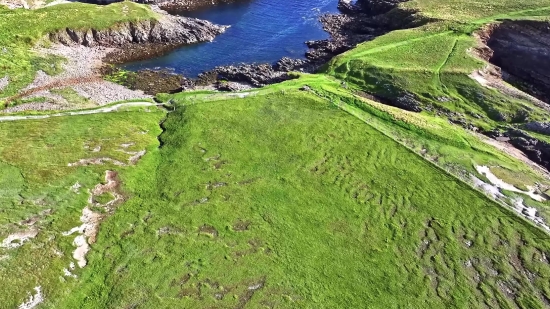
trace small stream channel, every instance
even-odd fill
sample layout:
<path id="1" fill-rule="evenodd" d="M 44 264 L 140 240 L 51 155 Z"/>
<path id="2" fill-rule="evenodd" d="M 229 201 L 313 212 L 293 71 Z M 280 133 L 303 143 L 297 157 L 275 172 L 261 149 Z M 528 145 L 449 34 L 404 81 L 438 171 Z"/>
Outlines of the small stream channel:
<path id="1" fill-rule="evenodd" d="M 123 68 L 135 71 L 145 69 L 155 69 L 168 68 L 189 77 L 194 77 L 204 71 L 212 69 L 217 66 L 245 63 L 273 63 L 283 57 L 303 58 L 308 47 L 303 43 L 309 40 L 318 40 L 328 38 L 328 34 L 324 32 L 318 18 L 321 13 L 337 12 L 338 0 L 252 0 L 248 2 L 222 5 L 210 9 L 186 13 L 185 16 L 203 19 L 219 24 L 232 26 L 225 33 L 217 37 L 213 42 L 181 47 L 164 56 L 147 60 L 125 64 Z"/>

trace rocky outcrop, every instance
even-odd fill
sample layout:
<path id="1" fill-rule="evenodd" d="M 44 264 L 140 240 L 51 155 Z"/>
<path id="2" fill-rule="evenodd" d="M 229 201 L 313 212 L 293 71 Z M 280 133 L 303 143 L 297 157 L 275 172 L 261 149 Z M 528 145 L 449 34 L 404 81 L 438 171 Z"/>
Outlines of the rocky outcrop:
<path id="1" fill-rule="evenodd" d="M 218 81 L 230 81 L 242 83 L 257 87 L 262 87 L 266 85 L 276 83 L 295 78 L 287 73 L 294 71 L 311 72 L 315 68 L 312 64 L 305 60 L 297 59 L 293 59 L 285 57 L 280 60 L 275 64 L 243 64 L 235 66 L 221 66 L 200 75 L 197 81 L 198 84 L 212 84 Z M 229 90 L 226 82 L 216 84 L 218 89 L 225 90 Z M 188 83 L 186 88 L 191 88 L 196 85 Z"/>
<path id="2" fill-rule="evenodd" d="M 505 141 L 521 151 L 532 161 L 542 166 L 548 170 L 550 170 L 550 143 L 539 139 L 529 135 L 528 132 L 512 128 L 506 128 L 503 132 L 496 129 L 488 132 L 484 132 L 485 135 L 500 141 Z M 532 123 L 529 127 L 534 129 L 541 128 L 538 124 Z M 547 129 L 547 127 L 543 125 L 542 129 Z"/>
<path id="3" fill-rule="evenodd" d="M 87 46 L 121 47 L 133 43 L 149 43 L 178 45 L 191 44 L 200 42 L 211 41 L 218 35 L 224 32 L 227 27 L 216 25 L 208 21 L 191 18 L 170 15 L 163 11 L 156 9 L 159 18 L 155 20 L 148 20 L 122 23 L 109 28 L 100 30 L 92 29 L 81 30 L 69 28 L 55 32 L 49 34 L 49 39 L 54 42 L 58 42 L 67 45 L 77 44 Z"/>
<path id="4" fill-rule="evenodd" d="M 357 5 L 363 9 L 367 14 L 372 15 L 377 15 L 386 13 L 395 8 L 401 3 L 409 1 L 410 0 L 358 0 Z"/>
<path id="5" fill-rule="evenodd" d="M 326 62 L 336 55 L 351 49 L 360 43 L 371 40 L 392 30 L 416 27 L 432 21 L 421 16 L 417 16 L 415 11 L 405 10 L 398 7 L 398 4 L 406 0 L 368 0 L 358 1 L 354 4 L 351 0 L 339 0 L 339 8 L 342 14 L 324 14 L 320 19 L 324 29 L 331 35 L 331 39 L 306 42 L 308 46 L 311 50 L 306 55 L 308 59 L 314 62 Z"/>
<path id="6" fill-rule="evenodd" d="M 510 130 L 504 135 L 510 138 L 509 143 L 520 150 L 527 155 L 528 158 L 546 168 L 550 170 L 550 145 L 548 142 L 537 139 L 530 136 L 524 132 L 519 130 Z"/>
<path id="7" fill-rule="evenodd" d="M 144 3 L 155 4 L 159 5 L 162 9 L 174 14 L 190 11 L 199 10 L 214 6 L 237 2 L 248 2 L 252 0 L 137 0 L 137 2 Z"/>
<path id="8" fill-rule="evenodd" d="M 535 122 L 531 122 L 527 123 L 524 125 L 525 129 L 535 132 L 543 134 L 550 135 L 550 122 L 539 122 L 533 121 Z"/>
<path id="9" fill-rule="evenodd" d="M 547 103 L 550 103 L 550 23 L 546 22 L 532 21 L 505 21 L 500 24 L 488 27 L 485 36 L 486 43 L 492 51 L 486 53 L 491 63 L 502 68 L 503 73 L 502 75 L 503 79 L 522 90 Z"/>

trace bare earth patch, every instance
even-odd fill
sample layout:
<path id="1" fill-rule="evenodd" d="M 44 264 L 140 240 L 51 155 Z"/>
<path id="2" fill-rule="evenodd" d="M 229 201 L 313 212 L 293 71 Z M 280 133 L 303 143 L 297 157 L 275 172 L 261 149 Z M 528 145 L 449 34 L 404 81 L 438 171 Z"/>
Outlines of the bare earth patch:
<path id="1" fill-rule="evenodd" d="M 101 157 L 103 158 L 96 158 L 82 159 L 76 162 L 70 163 L 69 162 L 67 166 L 71 167 L 78 166 L 100 165 L 102 165 L 106 163 L 106 162 L 111 163 L 117 166 L 125 166 L 126 164 L 117 160 L 111 158 L 105 157 Z"/>
<path id="2" fill-rule="evenodd" d="M 73 257 L 77 262 L 78 265 L 81 269 L 87 265 L 86 255 L 91 249 L 90 244 L 95 243 L 101 221 L 108 215 L 113 213 L 114 207 L 124 200 L 123 196 L 119 191 L 120 183 L 116 172 L 107 170 L 105 177 L 105 183 L 96 185 L 93 190 L 91 190 L 88 202 L 89 205 L 84 208 L 80 220 L 83 224 L 61 234 L 64 236 L 68 236 L 74 233 L 78 233 L 73 242 L 73 244 L 76 248 L 73 252 Z M 109 192 L 114 196 L 114 199 L 104 204 L 101 204 L 94 202 L 94 197 Z M 90 206 L 99 207 L 106 211 L 103 213 L 93 211 Z"/>
<path id="3" fill-rule="evenodd" d="M 39 304 L 43 302 L 44 300 L 41 289 L 41 285 L 34 288 L 34 289 L 36 293 L 34 295 L 30 295 L 28 301 L 24 302 L 18 306 L 18 309 L 31 309 L 36 308 Z"/>
<path id="4" fill-rule="evenodd" d="M 2 78 L 0 78 L 0 92 L 4 90 L 9 84 L 9 78 L 10 77 L 6 76 Z"/>
<path id="5" fill-rule="evenodd" d="M 27 241 L 37 236 L 38 234 L 38 230 L 34 228 L 33 228 L 26 231 L 22 231 L 11 234 L 0 243 L 0 248 L 6 248 L 11 249 L 16 248 L 21 246 Z"/>

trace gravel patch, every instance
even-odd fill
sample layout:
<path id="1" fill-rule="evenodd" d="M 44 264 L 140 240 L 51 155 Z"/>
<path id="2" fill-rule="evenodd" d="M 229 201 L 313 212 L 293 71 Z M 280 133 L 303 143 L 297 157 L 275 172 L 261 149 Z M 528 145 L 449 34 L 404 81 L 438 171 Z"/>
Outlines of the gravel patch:
<path id="1" fill-rule="evenodd" d="M 77 85 L 72 88 L 81 96 L 89 99 L 95 102 L 100 106 L 108 104 L 113 102 L 134 99 L 141 99 L 152 98 L 152 96 L 144 94 L 142 91 L 137 91 L 126 88 L 123 86 L 107 81 L 99 81 L 101 82 L 96 82 Z"/>
<path id="2" fill-rule="evenodd" d="M 55 107 L 51 104 L 59 104 L 57 110 L 75 108 L 78 106 L 72 106 L 59 96 L 49 93 L 48 89 L 69 87 L 73 89 L 81 96 L 90 100 L 99 106 L 118 101 L 133 99 L 144 99 L 153 97 L 145 94 L 141 91 L 134 91 L 114 83 L 102 80 L 98 70 L 102 65 L 102 60 L 107 54 L 117 49 L 102 47 L 67 46 L 60 44 L 53 44 L 51 48 L 41 48 L 35 49 L 35 52 L 45 55 L 51 54 L 63 57 L 68 60 L 63 66 L 63 72 L 55 76 L 50 76 L 41 71 L 37 72 L 36 76 L 33 82 L 23 90 L 23 92 L 37 90 L 25 98 L 40 97 L 45 97 L 51 100 L 50 104 L 38 103 L 31 103 L 21 108 L 14 107 L 7 112 L 14 112 L 33 109 L 42 110 L 50 110 Z"/>

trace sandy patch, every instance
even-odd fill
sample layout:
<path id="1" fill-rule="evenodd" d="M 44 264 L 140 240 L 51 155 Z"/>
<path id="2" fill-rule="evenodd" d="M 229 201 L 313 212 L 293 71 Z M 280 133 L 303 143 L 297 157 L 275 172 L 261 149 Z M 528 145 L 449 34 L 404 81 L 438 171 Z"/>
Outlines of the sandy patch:
<path id="1" fill-rule="evenodd" d="M 21 246 L 27 241 L 37 236 L 38 234 L 38 230 L 36 229 L 31 229 L 26 231 L 22 231 L 11 234 L 0 243 L 0 248 L 6 248 L 11 249 L 16 248 Z"/>
<path id="2" fill-rule="evenodd" d="M 36 293 L 33 295 L 29 295 L 29 297 L 28 301 L 24 302 L 18 306 L 18 309 L 31 309 L 36 308 L 39 304 L 43 302 L 44 300 L 41 289 L 41 285 L 34 288 L 34 289 Z"/>

